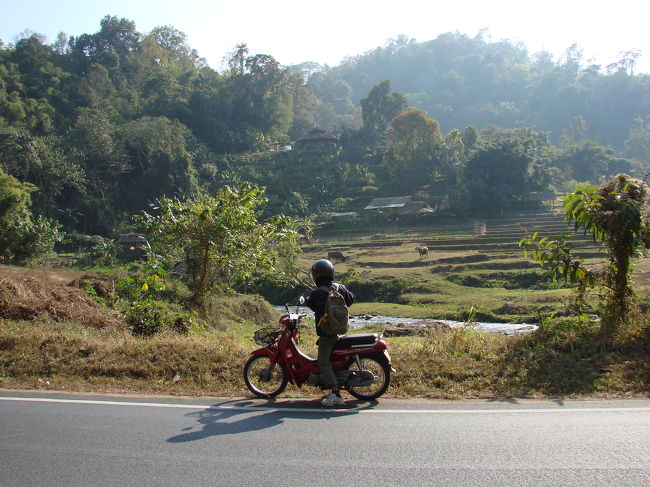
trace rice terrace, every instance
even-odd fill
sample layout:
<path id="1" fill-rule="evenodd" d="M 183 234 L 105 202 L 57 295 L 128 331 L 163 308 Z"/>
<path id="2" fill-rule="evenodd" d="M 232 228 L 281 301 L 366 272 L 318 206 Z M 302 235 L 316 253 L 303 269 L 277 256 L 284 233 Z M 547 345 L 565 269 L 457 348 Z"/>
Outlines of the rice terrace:
<path id="1" fill-rule="evenodd" d="M 411 315 L 432 318 L 464 319 L 470 308 L 487 318 L 505 322 L 536 321 L 543 315 L 561 311 L 570 290 L 558 282 L 551 281 L 539 265 L 524 256 L 519 243 L 520 239 L 536 231 L 553 239 L 571 230 L 558 212 L 538 211 L 505 218 L 496 218 L 482 222 L 487 229 L 481 236 L 474 233 L 473 221 L 446 224 L 431 228 L 402 229 L 399 233 L 377 233 L 369 236 L 354 234 L 352 229 L 333 232 L 316 245 L 305 246 L 303 256 L 305 265 L 312 259 L 324 257 L 327 249 L 337 249 L 347 256 L 346 260 L 337 264 L 337 272 L 344 273 L 350 269 L 369 280 L 390 278 L 401 283 L 397 301 L 402 305 L 412 305 Z M 577 235 L 573 239 L 575 251 L 593 267 L 603 266 L 606 258 L 589 236 Z M 641 259 L 635 273 L 635 281 L 641 294 L 647 293 L 650 286 L 649 265 Z M 420 245 L 428 247 L 428 257 L 420 260 L 417 249 Z"/>

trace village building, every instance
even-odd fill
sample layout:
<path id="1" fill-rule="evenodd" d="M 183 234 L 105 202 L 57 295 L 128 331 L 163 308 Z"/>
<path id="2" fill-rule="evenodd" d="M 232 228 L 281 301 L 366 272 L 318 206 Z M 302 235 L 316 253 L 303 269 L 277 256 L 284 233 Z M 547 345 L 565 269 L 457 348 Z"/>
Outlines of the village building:
<path id="1" fill-rule="evenodd" d="M 413 201 L 413 196 L 402 196 L 400 197 L 395 197 L 375 198 L 363 209 L 368 210 L 386 210 L 389 215 L 396 216 L 421 216 L 427 214 L 434 213 L 433 209 L 423 202 Z"/>
<path id="2" fill-rule="evenodd" d="M 272 143 L 267 145 L 267 150 L 270 152 L 288 151 L 292 150 L 292 145 L 288 142 L 275 142 L 277 143 Z"/>
<path id="3" fill-rule="evenodd" d="M 321 129 L 317 128 L 311 130 L 305 135 L 296 141 L 296 145 L 304 148 L 311 147 L 329 147 L 336 148 L 340 147 L 340 142 L 338 134 Z"/>
<path id="4" fill-rule="evenodd" d="M 410 202 L 401 209 L 398 213 L 398 215 L 403 216 L 422 216 L 427 214 L 434 213 L 434 210 L 424 202 Z"/>

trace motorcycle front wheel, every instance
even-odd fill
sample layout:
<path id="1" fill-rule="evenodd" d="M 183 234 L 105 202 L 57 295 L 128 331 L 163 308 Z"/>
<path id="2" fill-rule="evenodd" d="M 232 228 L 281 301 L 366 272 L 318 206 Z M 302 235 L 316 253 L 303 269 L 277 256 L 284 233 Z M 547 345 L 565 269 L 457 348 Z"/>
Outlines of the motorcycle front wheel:
<path id="1" fill-rule="evenodd" d="M 288 380 L 282 364 L 272 363 L 268 356 L 260 355 L 250 356 L 244 367 L 243 372 L 245 382 L 249 390 L 256 395 L 262 397 L 274 397 L 283 392 L 287 385 Z"/>
<path id="2" fill-rule="evenodd" d="M 348 386 L 347 389 L 349 393 L 357 399 L 366 400 L 376 399 L 385 393 L 390 383 L 390 367 L 388 363 L 372 357 L 360 357 L 361 369 L 355 359 L 350 360 L 347 365 L 347 370 L 369 370 L 377 379 L 369 386 Z"/>

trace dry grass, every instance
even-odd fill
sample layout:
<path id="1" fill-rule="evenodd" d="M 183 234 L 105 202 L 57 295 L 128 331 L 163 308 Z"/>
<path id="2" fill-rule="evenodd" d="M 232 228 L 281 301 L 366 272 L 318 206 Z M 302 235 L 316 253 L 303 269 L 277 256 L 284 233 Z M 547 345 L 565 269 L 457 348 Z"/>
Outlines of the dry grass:
<path id="1" fill-rule="evenodd" d="M 595 324 L 547 323 L 540 333 L 528 336 L 507 336 L 482 333 L 469 329 L 437 330 L 423 337 L 387 338 L 394 366 L 399 372 L 393 375 L 387 397 L 474 398 L 564 396 L 615 396 L 646 395 L 650 393 L 648 323 L 625 330 L 611 349 L 603 350 L 597 344 Z M 243 364 L 255 346 L 250 339 L 252 327 L 235 326 L 223 331 L 213 331 L 184 335 L 168 332 L 148 338 L 137 338 L 122 330 L 90 328 L 79 324 L 40 319 L 33 321 L 0 320 L 0 388 L 32 388 L 81 391 L 154 393 L 235 397 L 250 396 L 241 377 Z M 311 328 L 303 331 L 300 346 L 308 355 L 315 356 L 315 337 Z M 319 389 L 289 387 L 284 397 L 319 394 Z"/>
<path id="2" fill-rule="evenodd" d="M 90 326 L 100 328 L 112 328 L 125 329 L 124 317 L 118 312 L 100 307 L 86 292 L 78 288 L 54 283 L 30 277 L 17 278 L 3 277 L 0 281 L 0 317 L 20 320 L 25 319 L 33 319 L 47 315 L 56 321 L 73 321 Z"/>
<path id="3" fill-rule="evenodd" d="M 42 266 L 38 267 L 24 267 L 0 264 L 0 279 L 5 278 L 17 279 L 32 278 L 55 284 L 67 284 L 78 278 L 85 273 L 73 269 L 63 268 L 54 268 Z"/>
<path id="4" fill-rule="evenodd" d="M 86 391 L 191 394 L 240 395 L 244 393 L 241 370 L 250 348 L 242 346 L 231 332 L 209 332 L 187 336 L 165 333 L 145 339 L 135 337 L 124 331 L 91 329 L 72 323 L 61 323 L 48 320 L 21 322 L 2 320 L 0 324 L 0 373 L 4 387 L 32 387 Z"/>
<path id="5" fill-rule="evenodd" d="M 493 382 L 498 366 L 497 358 L 508 346 L 512 338 L 501 335 L 493 335 L 461 329 L 454 329 L 447 331 L 432 331 L 427 336 L 419 338 L 415 337 L 390 340 L 392 348 L 391 353 L 394 360 L 394 366 L 398 371 L 393 380 L 394 394 L 405 397 L 456 398 L 482 398 L 499 396 L 503 394 L 499 389 L 498 385 Z"/>
<path id="6" fill-rule="evenodd" d="M 494 335 L 463 329 L 453 329 L 447 332 L 433 331 L 426 338 L 390 339 L 394 366 L 400 373 L 395 376 L 393 394 L 412 397 L 449 398 L 486 398 L 524 396 L 528 397 L 573 396 L 627 397 L 631 395 L 647 396 L 650 392 L 650 324 L 647 320 L 621 331 L 617 340 L 610 347 L 604 348 L 599 345 L 597 323 L 546 322 L 540 332 L 526 336 L 507 337 L 502 335 Z"/>

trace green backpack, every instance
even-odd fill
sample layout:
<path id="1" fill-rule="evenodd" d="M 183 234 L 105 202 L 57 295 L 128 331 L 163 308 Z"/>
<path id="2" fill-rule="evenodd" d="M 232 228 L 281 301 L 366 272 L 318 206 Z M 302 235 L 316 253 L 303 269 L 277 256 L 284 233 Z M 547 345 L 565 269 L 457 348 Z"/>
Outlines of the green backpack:
<path id="1" fill-rule="evenodd" d="M 331 287 L 321 286 L 320 288 L 328 293 L 325 303 L 324 310 L 324 314 L 318 324 L 323 334 L 329 336 L 344 335 L 349 329 L 349 312 L 344 298 L 339 292 L 339 284 L 333 283 Z"/>

